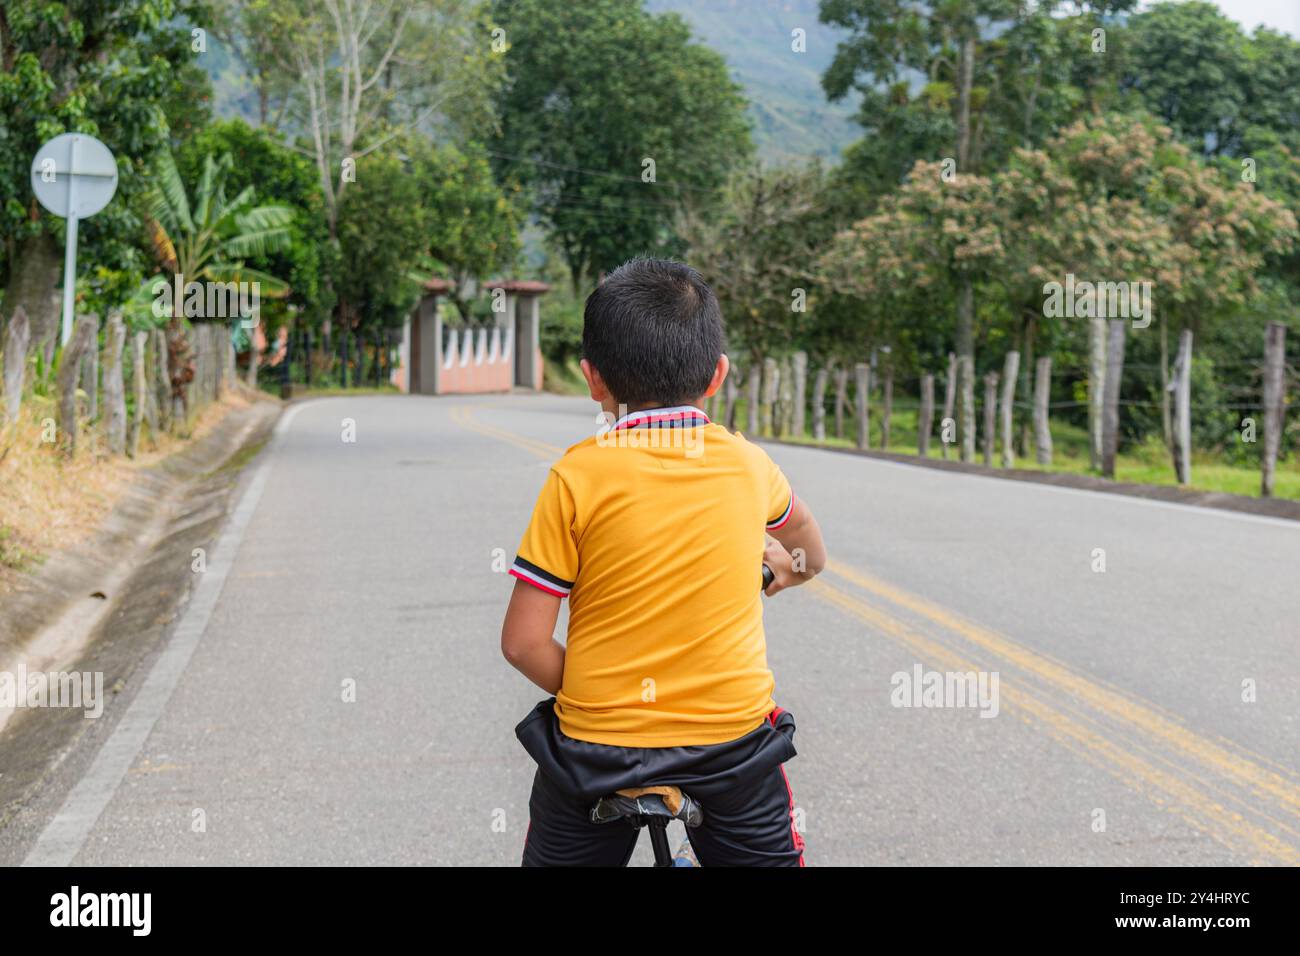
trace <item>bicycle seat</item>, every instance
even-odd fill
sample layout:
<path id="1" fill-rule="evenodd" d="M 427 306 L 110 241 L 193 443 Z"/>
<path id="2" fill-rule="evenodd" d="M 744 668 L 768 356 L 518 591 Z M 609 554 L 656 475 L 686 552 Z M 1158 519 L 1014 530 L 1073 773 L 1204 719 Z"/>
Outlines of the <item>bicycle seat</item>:
<path id="1" fill-rule="evenodd" d="M 605 823 L 620 819 L 628 819 L 639 827 L 659 817 L 665 824 L 669 818 L 681 820 L 688 827 L 696 827 L 703 821 L 703 811 L 698 803 L 678 788 L 670 786 L 654 786 L 650 787 L 623 789 L 599 799 L 591 810 L 590 816 L 593 823 Z"/>

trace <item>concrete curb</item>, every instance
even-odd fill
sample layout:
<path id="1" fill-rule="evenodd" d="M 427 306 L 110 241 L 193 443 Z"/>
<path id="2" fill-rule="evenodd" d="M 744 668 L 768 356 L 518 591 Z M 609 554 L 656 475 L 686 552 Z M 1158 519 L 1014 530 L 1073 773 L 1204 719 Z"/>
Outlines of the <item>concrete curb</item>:
<path id="1" fill-rule="evenodd" d="M 193 547 L 210 547 L 226 521 L 231 496 L 245 480 L 246 468 L 225 467 L 245 450 L 265 442 L 284 410 L 280 402 L 269 398 L 228 414 L 209 434 L 141 473 L 143 480 L 114 506 L 100 531 L 80 546 L 81 560 L 65 568 L 45 567 L 31 582 L 22 623 L 45 629 L 58 622 L 71 601 L 83 601 L 105 566 L 126 562 L 131 568 L 89 628 L 74 659 L 51 664 L 57 670 L 103 673 L 104 715 L 98 720 L 84 720 L 80 710 L 56 709 L 17 713 L 0 734 L 6 760 L 0 780 L 0 863 L 17 863 L 3 829 L 8 821 L 31 804 L 60 798 L 50 776 L 66 760 L 79 760 L 96 747 L 77 747 L 78 740 L 101 737 L 110 731 L 137 689 L 136 670 L 159 650 L 179 611 L 186 605 L 195 582 L 189 572 Z M 162 509 L 164 514 L 149 534 L 145 520 Z M 44 620 L 33 616 L 44 610 Z"/>

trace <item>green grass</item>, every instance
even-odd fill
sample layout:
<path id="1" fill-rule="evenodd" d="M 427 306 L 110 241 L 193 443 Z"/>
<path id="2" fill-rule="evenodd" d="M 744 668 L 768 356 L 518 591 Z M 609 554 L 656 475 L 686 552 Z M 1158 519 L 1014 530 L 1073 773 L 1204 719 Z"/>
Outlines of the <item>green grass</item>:
<path id="1" fill-rule="evenodd" d="M 576 358 L 562 364 L 544 356 L 543 386 L 545 391 L 556 394 L 585 396 L 589 393 Z"/>
<path id="2" fill-rule="evenodd" d="M 1260 489 L 1260 472 L 1256 467 L 1226 463 L 1205 452 L 1193 452 L 1192 482 L 1185 487 L 1194 490 L 1258 497 Z M 1034 459 L 1016 456 L 1016 470 L 1072 473 L 1099 476 L 1090 466 L 1086 430 L 1055 421 L 1051 425 L 1053 444 L 1052 466 L 1039 466 Z M 1156 437 L 1146 445 L 1121 453 L 1116 460 L 1116 482 L 1174 486 L 1178 484 L 1170 458 L 1161 441 Z M 871 449 L 909 456 L 917 455 L 917 410 L 896 408 L 892 416 L 889 448 L 881 449 L 880 406 L 874 403 L 871 412 Z M 1277 498 L 1300 500 L 1300 461 L 1279 461 L 1275 474 L 1274 494 Z M 833 437 L 834 417 L 828 413 L 826 447 L 855 448 L 856 425 L 850 414 L 845 417 L 844 438 Z M 935 431 L 930 444 L 930 456 L 937 459 L 943 455 Z M 745 432 L 746 415 L 743 400 L 738 402 L 737 423 Z M 789 440 L 818 445 L 809 434 L 801 437 L 785 436 Z M 959 459 L 959 447 L 949 445 L 949 460 Z M 977 442 L 976 463 L 983 463 L 982 448 Z M 1000 450 L 994 455 L 994 465 L 1000 467 Z"/>
<path id="3" fill-rule="evenodd" d="M 298 392 L 294 398 L 308 398 L 350 396 L 396 395 L 402 392 L 394 385 L 355 387 L 332 386 L 312 387 Z M 263 391 L 276 397 L 280 396 L 278 384 L 274 390 L 264 388 Z"/>
<path id="4" fill-rule="evenodd" d="M 11 529 L 0 524 L 0 566 L 20 572 L 27 570 L 37 562 L 37 555 L 19 546 Z"/>
<path id="5" fill-rule="evenodd" d="M 271 436 L 267 437 L 255 442 L 243 446 L 216 468 L 208 472 L 205 477 L 209 478 L 225 473 L 236 472 L 242 469 L 266 447 L 270 440 Z"/>

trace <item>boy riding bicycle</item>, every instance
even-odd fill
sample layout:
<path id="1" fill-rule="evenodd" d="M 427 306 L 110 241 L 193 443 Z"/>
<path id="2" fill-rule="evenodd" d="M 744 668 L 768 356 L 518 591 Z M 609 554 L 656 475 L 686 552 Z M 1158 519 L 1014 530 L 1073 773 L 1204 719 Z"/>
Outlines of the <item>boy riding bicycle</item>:
<path id="1" fill-rule="evenodd" d="M 761 564 L 774 572 L 768 596 L 811 579 L 825 562 L 819 525 L 764 450 L 710 421 L 698 406 L 721 387 L 729 368 L 719 303 L 699 274 L 681 263 L 635 258 L 612 273 L 586 300 L 582 368 L 592 395 L 613 425 L 572 447 L 551 467 L 510 573 L 517 578 L 502 629 L 502 652 L 512 665 L 549 694 L 516 728 L 517 736 L 538 765 L 530 800 L 530 824 L 523 854 L 523 865 L 626 865 L 640 831 L 624 825 L 592 823 L 589 814 L 594 801 L 623 788 L 677 786 L 704 807 L 704 822 L 688 834 L 701 865 L 803 865 L 803 841 L 793 824 L 794 805 L 782 764 L 794 755 L 794 720 L 771 699 L 775 681 L 768 667 L 759 589 Z M 566 645 L 553 638 L 561 600 L 571 599 Z"/>

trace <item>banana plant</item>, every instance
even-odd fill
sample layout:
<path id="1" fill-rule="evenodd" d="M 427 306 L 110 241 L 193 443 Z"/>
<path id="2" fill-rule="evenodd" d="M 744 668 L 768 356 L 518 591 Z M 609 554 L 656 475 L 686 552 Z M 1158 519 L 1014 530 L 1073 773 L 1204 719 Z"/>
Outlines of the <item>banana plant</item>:
<path id="1" fill-rule="evenodd" d="M 192 194 L 187 190 L 170 151 L 163 150 L 156 161 L 154 183 L 146 198 L 146 227 L 160 272 L 148 280 L 133 300 L 134 309 L 150 308 L 156 316 L 165 281 L 170 307 L 168 327 L 169 376 L 171 380 L 173 404 L 183 418 L 187 414 L 184 385 L 194 376 L 184 318 L 219 318 L 185 310 L 187 296 L 174 294 L 178 287 L 182 292 L 192 284 L 222 283 L 224 288 L 243 288 L 228 283 L 255 283 L 259 298 L 283 298 L 289 294 L 289 286 L 283 280 L 247 266 L 244 260 L 285 250 L 290 244 L 293 209 L 278 205 L 255 205 L 255 191 L 251 184 L 232 198 L 227 196 L 226 183 L 234 162 L 229 154 L 206 157 L 202 173 Z"/>

